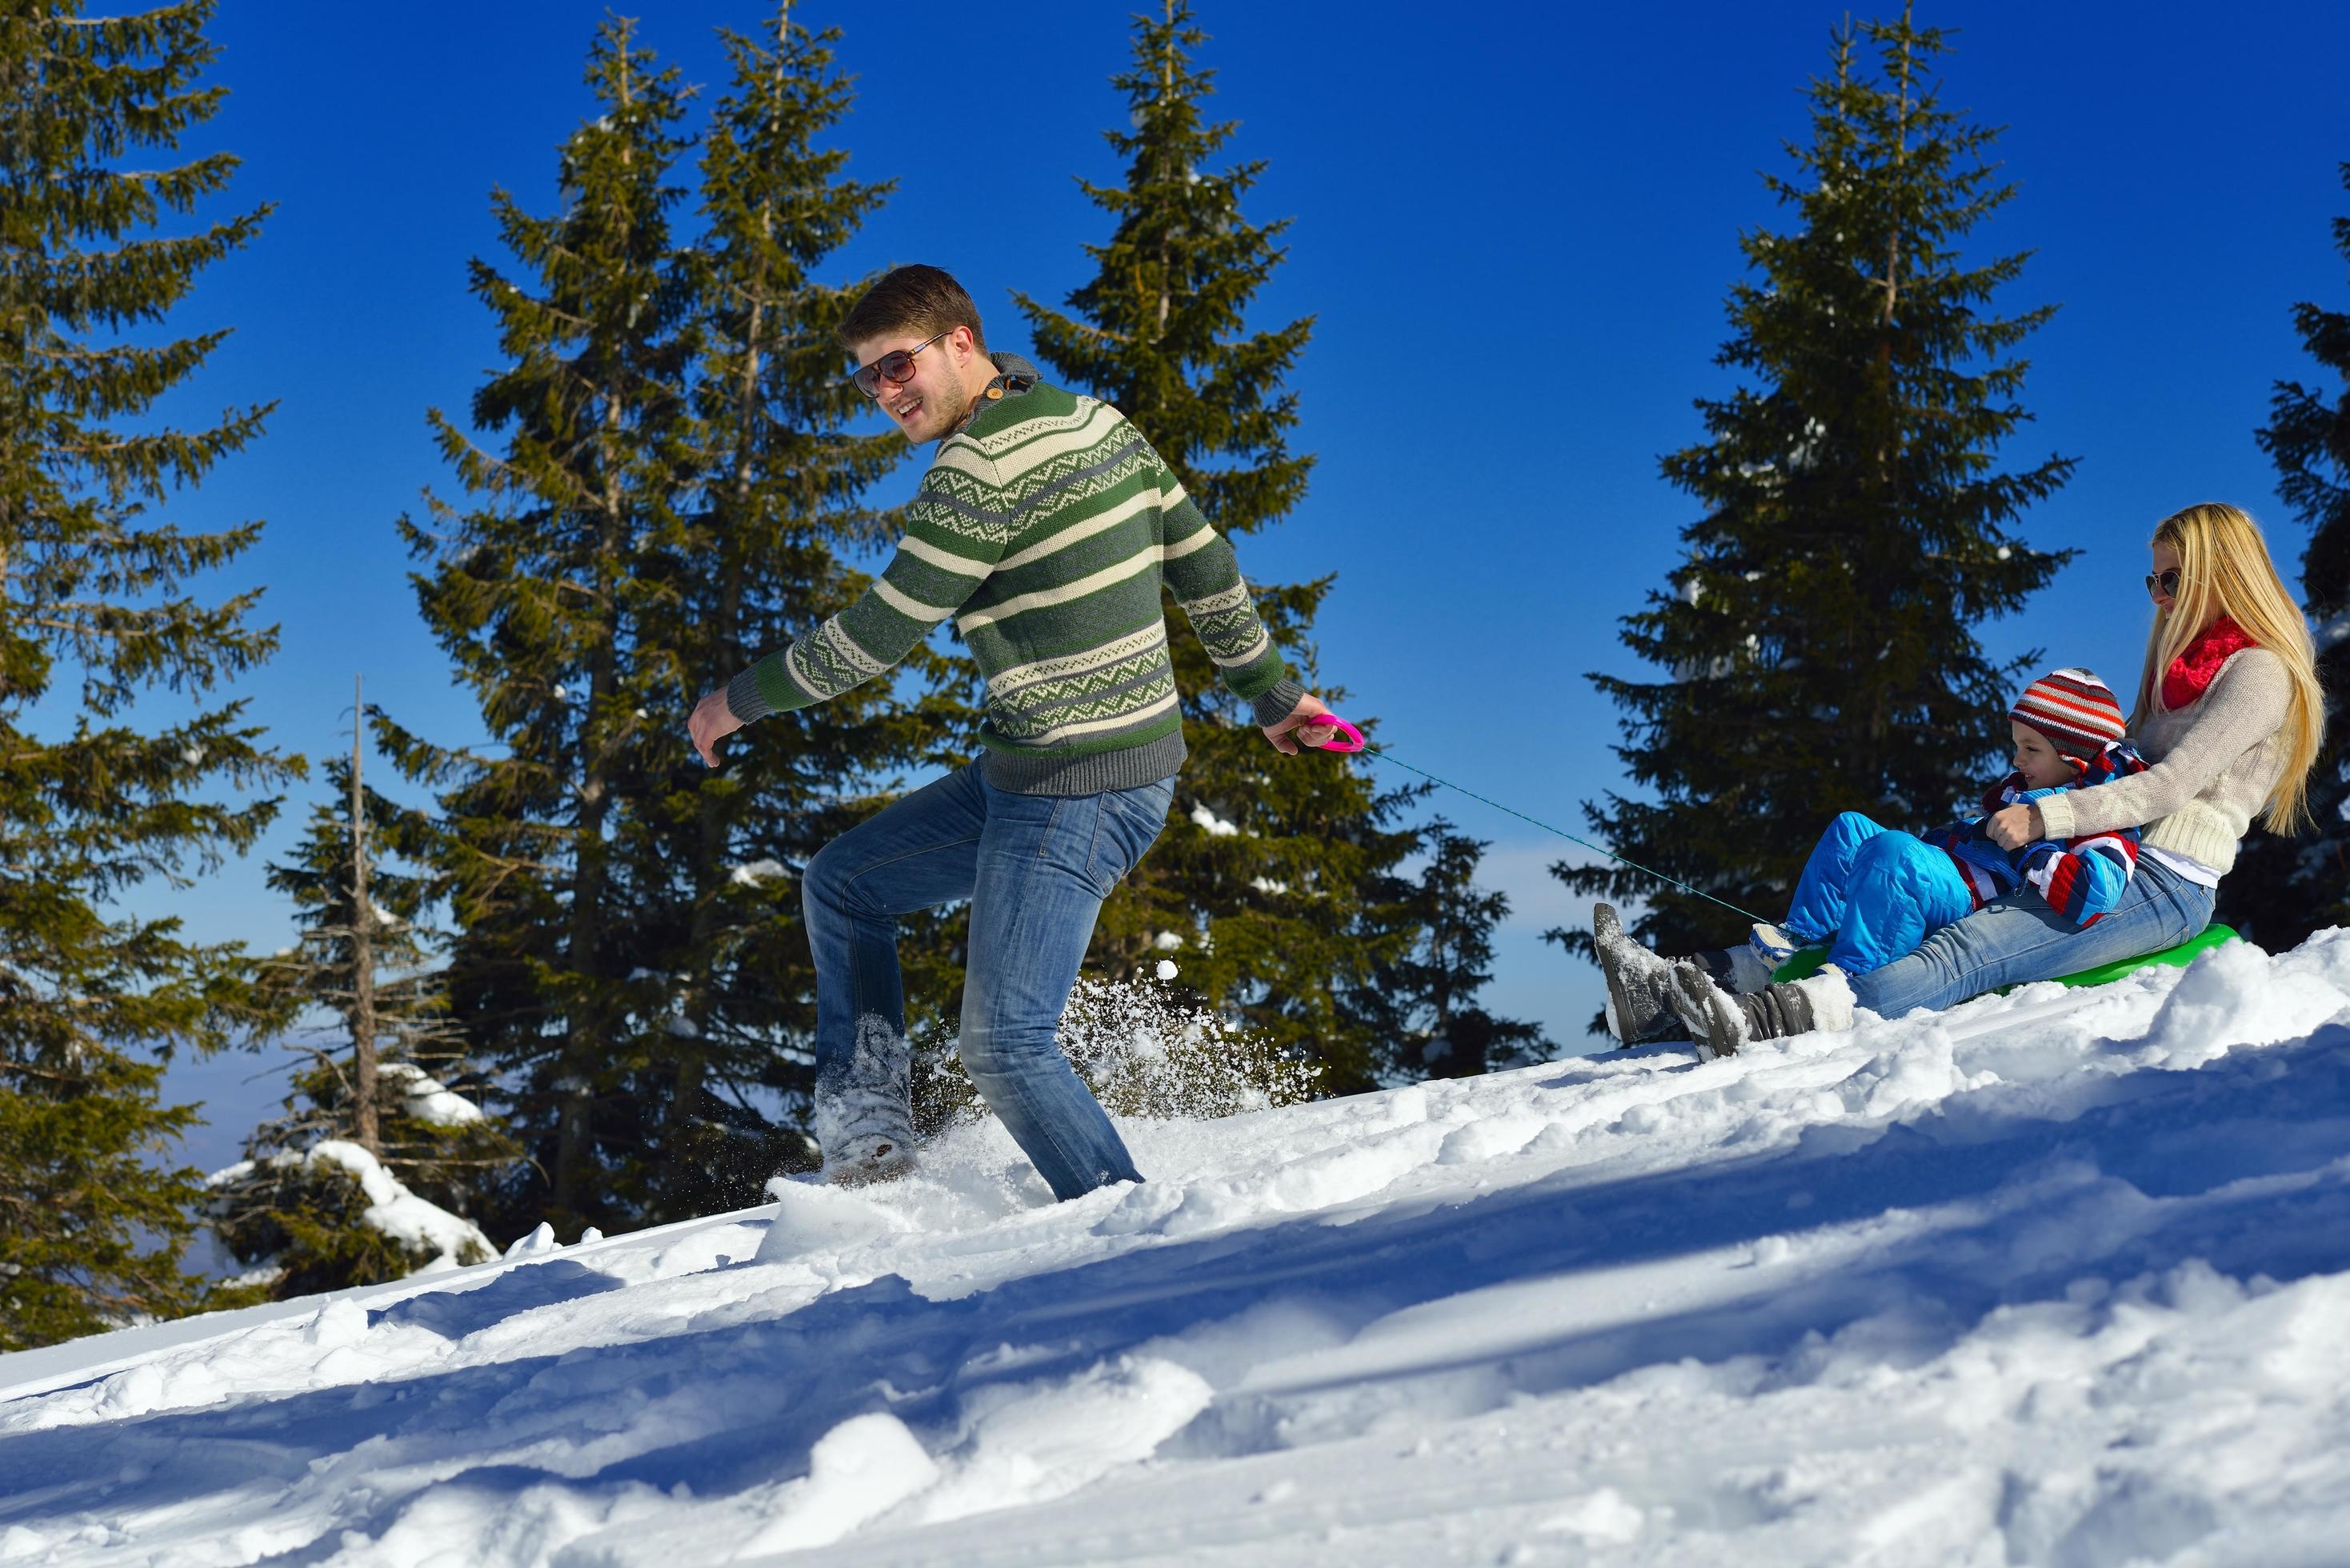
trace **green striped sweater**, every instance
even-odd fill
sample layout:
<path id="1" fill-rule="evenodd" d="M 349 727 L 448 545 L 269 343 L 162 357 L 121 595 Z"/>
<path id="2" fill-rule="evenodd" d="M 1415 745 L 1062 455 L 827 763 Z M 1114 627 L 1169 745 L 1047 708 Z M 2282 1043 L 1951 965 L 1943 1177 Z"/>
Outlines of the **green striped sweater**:
<path id="1" fill-rule="evenodd" d="M 812 632 L 737 676 L 727 688 L 730 710 L 744 722 L 821 701 L 889 670 L 951 616 L 985 677 L 985 776 L 994 787 L 1029 794 L 1076 795 L 1149 784 L 1176 774 L 1185 754 L 1160 595 L 1162 580 L 1172 590 L 1231 691 L 1252 702 L 1259 724 L 1278 723 L 1303 695 L 1260 619 L 1230 545 L 1212 529 L 1158 453 L 1113 406 L 1037 383 L 1025 362 L 1003 355 L 997 396 L 942 443 L 906 514 L 907 533 L 870 591 Z"/>

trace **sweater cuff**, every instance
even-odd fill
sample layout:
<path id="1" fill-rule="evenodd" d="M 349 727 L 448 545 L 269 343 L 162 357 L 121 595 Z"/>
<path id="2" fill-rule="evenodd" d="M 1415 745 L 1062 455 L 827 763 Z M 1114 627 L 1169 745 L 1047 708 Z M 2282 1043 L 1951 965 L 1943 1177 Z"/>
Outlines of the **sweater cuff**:
<path id="1" fill-rule="evenodd" d="M 2041 815 L 2043 826 L 2043 838 L 2063 844 L 2076 836 L 2074 830 L 2074 817 L 2073 803 L 2066 793 L 2059 792 L 2033 802 Z"/>
<path id="2" fill-rule="evenodd" d="M 735 719 L 745 724 L 774 714 L 777 710 L 760 694 L 755 680 L 755 666 L 746 669 L 732 679 L 725 689 L 727 707 Z"/>
<path id="3" fill-rule="evenodd" d="M 1280 723 L 1292 713 L 1307 692 L 1296 680 L 1284 676 L 1267 690 L 1252 699 L 1255 722 L 1260 728 L 1267 728 Z"/>

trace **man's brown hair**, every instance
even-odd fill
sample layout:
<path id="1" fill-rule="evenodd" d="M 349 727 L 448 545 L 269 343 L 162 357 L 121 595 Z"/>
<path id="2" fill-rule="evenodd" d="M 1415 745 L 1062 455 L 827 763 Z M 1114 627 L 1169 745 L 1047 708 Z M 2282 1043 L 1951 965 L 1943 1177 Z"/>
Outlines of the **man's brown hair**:
<path id="1" fill-rule="evenodd" d="M 856 303 L 837 331 L 837 341 L 853 351 L 858 344 L 904 332 L 928 338 L 967 326 L 979 352 L 985 354 L 983 333 L 977 307 L 962 286 L 942 268 L 916 263 L 891 269 Z"/>

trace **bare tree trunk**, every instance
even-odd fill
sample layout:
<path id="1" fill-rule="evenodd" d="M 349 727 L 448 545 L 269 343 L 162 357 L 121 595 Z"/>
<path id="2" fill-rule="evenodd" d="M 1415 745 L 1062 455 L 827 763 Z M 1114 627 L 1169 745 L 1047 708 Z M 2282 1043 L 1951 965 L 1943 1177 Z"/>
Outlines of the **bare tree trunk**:
<path id="1" fill-rule="evenodd" d="M 355 675 L 354 739 L 350 768 L 350 810 L 353 864 L 351 918 L 352 988 L 353 1004 L 350 1018 L 353 1054 L 354 1139 L 371 1155 L 380 1158 L 381 1147 L 378 1111 L 378 1064 L 372 940 L 374 919 L 368 890 L 368 853 L 361 774 L 364 738 L 363 679 Z"/>

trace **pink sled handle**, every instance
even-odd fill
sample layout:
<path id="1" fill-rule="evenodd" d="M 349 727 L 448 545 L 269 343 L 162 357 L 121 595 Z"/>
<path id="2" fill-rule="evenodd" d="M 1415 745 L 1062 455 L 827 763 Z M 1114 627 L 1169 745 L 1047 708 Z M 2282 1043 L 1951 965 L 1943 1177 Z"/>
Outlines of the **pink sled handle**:
<path id="1" fill-rule="evenodd" d="M 1308 719 L 1297 727 L 1301 730 L 1309 726 L 1330 726 L 1339 732 L 1320 744 L 1320 749 L 1339 753 L 1356 753 L 1366 750 L 1366 743 L 1362 733 L 1354 724 L 1334 713 L 1326 712 Z"/>

